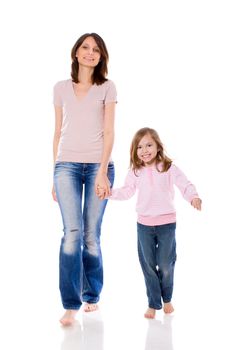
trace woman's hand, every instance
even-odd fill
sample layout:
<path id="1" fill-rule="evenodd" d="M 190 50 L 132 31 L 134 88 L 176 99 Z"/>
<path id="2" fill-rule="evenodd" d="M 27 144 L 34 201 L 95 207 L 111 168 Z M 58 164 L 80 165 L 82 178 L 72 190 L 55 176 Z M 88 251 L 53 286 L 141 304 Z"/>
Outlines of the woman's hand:
<path id="1" fill-rule="evenodd" d="M 109 197 L 106 196 L 106 193 L 104 189 L 98 186 L 97 189 L 97 195 L 99 198 L 99 199 L 103 200 Z"/>
<path id="2" fill-rule="evenodd" d="M 110 182 L 108 178 L 106 173 L 100 172 L 98 172 L 95 181 L 95 192 L 97 196 L 101 199 L 105 199 L 109 196 L 111 192 L 110 187 Z"/>
<path id="3" fill-rule="evenodd" d="M 52 194 L 53 200 L 57 202 L 57 199 L 55 189 L 53 184 L 52 190 Z"/>
<path id="4" fill-rule="evenodd" d="M 195 198 L 191 201 L 191 205 L 198 210 L 201 210 L 202 200 L 199 198 Z"/>

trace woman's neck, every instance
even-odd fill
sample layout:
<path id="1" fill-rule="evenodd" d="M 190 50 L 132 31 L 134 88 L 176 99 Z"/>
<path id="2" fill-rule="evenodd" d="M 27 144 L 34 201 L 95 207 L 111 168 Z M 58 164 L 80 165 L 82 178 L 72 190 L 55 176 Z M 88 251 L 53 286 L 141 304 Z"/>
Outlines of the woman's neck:
<path id="1" fill-rule="evenodd" d="M 92 77 L 94 70 L 93 68 L 86 67 L 80 66 L 79 68 L 78 79 L 79 83 L 81 83 L 83 85 L 91 85 L 92 83 Z"/>

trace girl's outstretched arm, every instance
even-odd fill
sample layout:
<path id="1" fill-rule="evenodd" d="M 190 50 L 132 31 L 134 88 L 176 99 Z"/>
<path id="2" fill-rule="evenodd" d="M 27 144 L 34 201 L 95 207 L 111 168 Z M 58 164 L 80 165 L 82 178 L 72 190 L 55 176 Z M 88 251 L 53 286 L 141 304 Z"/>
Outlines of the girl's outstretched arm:
<path id="1" fill-rule="evenodd" d="M 197 191 L 195 186 L 190 182 L 186 176 L 176 165 L 172 165 L 171 170 L 171 172 L 174 184 L 178 187 L 183 197 L 189 202 L 190 202 L 193 207 L 199 210 L 201 210 L 201 199 L 200 199 Z"/>

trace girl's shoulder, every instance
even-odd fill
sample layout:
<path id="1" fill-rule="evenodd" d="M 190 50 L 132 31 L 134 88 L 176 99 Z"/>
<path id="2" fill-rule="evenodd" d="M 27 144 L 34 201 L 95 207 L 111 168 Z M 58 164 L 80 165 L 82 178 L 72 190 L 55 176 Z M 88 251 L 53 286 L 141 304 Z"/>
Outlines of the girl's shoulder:
<path id="1" fill-rule="evenodd" d="M 135 169 L 130 168 L 128 172 L 128 176 L 132 176 L 130 177 L 137 179 L 143 175 L 144 169 L 145 168 Z"/>
<path id="2" fill-rule="evenodd" d="M 175 164 L 173 162 L 167 172 L 171 174 L 176 176 L 181 174 L 183 173 L 182 170 Z"/>

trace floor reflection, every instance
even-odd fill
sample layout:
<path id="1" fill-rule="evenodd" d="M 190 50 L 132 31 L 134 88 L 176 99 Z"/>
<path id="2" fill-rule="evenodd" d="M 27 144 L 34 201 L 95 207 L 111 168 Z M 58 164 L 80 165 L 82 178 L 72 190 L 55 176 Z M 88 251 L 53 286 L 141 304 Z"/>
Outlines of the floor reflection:
<path id="1" fill-rule="evenodd" d="M 63 328 L 64 333 L 64 337 L 63 341 L 61 345 L 61 350 L 104 350 L 104 327 L 103 322 L 99 313 L 95 312 L 96 313 L 83 313 L 82 322 L 77 321 L 72 327 Z"/>
<path id="2" fill-rule="evenodd" d="M 171 315 L 164 315 L 162 320 L 152 319 L 154 320 L 148 320 L 148 328 L 147 332 L 145 350 L 157 349 L 162 350 L 173 350 L 172 333 L 172 324 L 173 316 Z"/>

